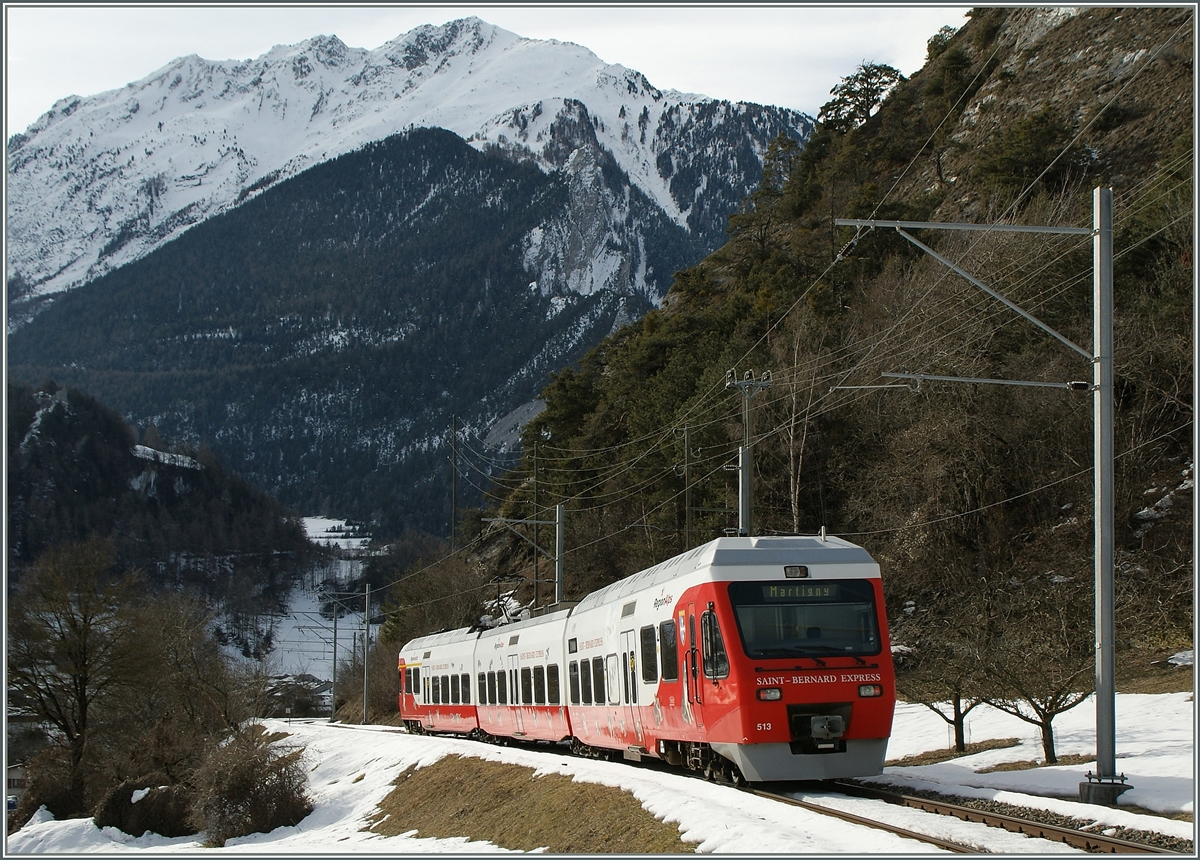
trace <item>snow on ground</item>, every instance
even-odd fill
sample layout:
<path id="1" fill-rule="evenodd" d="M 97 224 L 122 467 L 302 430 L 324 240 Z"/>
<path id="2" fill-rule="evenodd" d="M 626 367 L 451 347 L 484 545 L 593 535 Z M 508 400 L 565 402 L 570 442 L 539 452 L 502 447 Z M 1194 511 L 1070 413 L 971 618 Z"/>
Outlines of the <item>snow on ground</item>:
<path id="1" fill-rule="evenodd" d="M 362 549 L 368 546 L 371 539 L 369 535 L 363 537 L 356 531 L 348 526 L 346 520 L 322 517 L 303 517 L 302 522 L 309 540 L 324 546 L 331 546 L 346 549 Z"/>
<path id="2" fill-rule="evenodd" d="M 267 664 L 272 674 L 298 675 L 309 674 L 323 680 L 331 680 L 335 641 L 333 620 L 321 614 L 322 599 L 315 594 L 298 589 L 290 598 L 288 615 L 276 617 L 273 632 L 274 649 Z M 346 613 L 339 618 L 336 633 L 337 657 L 340 663 L 350 659 L 353 650 L 361 648 L 363 617 L 360 611 Z M 372 622 L 372 641 L 376 636 L 377 624 Z"/>
<path id="3" fill-rule="evenodd" d="M 564 754 L 496 747 L 464 740 L 410 735 L 393 728 L 272 720 L 268 725 L 306 746 L 315 810 L 300 825 L 230 841 L 223 849 L 204 849 L 197 838 L 130 837 L 111 828 L 97 829 L 90 820 L 53 821 L 44 812 L 7 840 L 7 853 L 118 854 L 137 852 L 147 855 L 210 852 L 245 855 L 331 856 L 353 854 L 479 853 L 504 851 L 490 843 L 419 838 L 411 834 L 390 838 L 362 832 L 363 822 L 387 793 L 395 776 L 409 765 L 426 766 L 451 753 L 528 766 L 540 773 L 557 773 L 628 790 L 654 815 L 679 827 L 682 837 L 702 853 L 777 854 L 883 854 L 942 853 L 938 849 L 677 774 L 625 764 L 593 761 Z M 971 741 L 1017 736 L 1021 745 L 922 767 L 888 768 L 877 780 L 902 788 L 923 788 L 1050 809 L 1112 827 L 1124 826 L 1193 839 L 1193 823 L 1077 802 L 1078 786 L 1094 764 L 980 774 L 975 771 L 1002 762 L 1041 759 L 1037 728 L 989 708 L 979 708 L 969 716 Z M 1133 786 L 1119 803 L 1164 812 L 1191 812 L 1194 808 L 1194 706 L 1190 692 L 1164 695 L 1117 695 L 1118 768 Z M 812 791 L 795 796 L 973 845 L 982 851 L 1031 854 L 1073 853 L 1068 846 L 871 801 Z M 921 705 L 899 704 L 888 758 L 947 747 L 943 721 Z M 1094 753 L 1094 710 L 1087 702 L 1055 720 L 1060 755 Z"/>
<path id="4" fill-rule="evenodd" d="M 1096 767 L 1094 759 L 1083 764 L 981 774 L 976 771 L 1006 762 L 1043 759 L 1037 727 L 986 706 L 970 714 L 971 741 L 1011 737 L 1022 738 L 1021 746 L 988 751 L 934 765 L 887 769 L 875 780 L 901 790 L 924 789 L 1021 805 L 1036 805 L 1072 817 L 1091 818 L 1108 825 L 1152 830 L 1192 839 L 1193 825 L 1058 798 L 1078 798 L 1078 787 Z M 1135 806 L 1165 814 L 1194 811 L 1194 705 L 1191 692 L 1162 695 L 1121 694 L 1116 697 L 1118 738 L 1116 768 L 1133 787 L 1119 797 L 1119 806 Z M 888 757 L 895 758 L 928 750 L 930 745 L 925 739 L 946 731 L 937 724 L 943 722 L 923 706 L 898 705 Z M 1059 756 L 1095 754 L 1095 710 L 1091 699 L 1055 719 L 1056 752 Z"/>

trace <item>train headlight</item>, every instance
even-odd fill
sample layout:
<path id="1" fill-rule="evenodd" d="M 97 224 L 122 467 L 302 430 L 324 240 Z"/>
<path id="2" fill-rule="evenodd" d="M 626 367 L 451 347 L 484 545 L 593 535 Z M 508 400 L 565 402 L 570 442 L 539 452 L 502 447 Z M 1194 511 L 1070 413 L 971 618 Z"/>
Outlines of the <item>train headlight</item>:
<path id="1" fill-rule="evenodd" d="M 858 691 L 859 696 L 864 698 L 879 697 L 883 696 L 883 689 L 882 685 L 874 684 L 865 684 L 859 686 Z"/>
<path id="2" fill-rule="evenodd" d="M 775 687 L 765 687 L 757 690 L 757 699 L 764 701 L 779 701 L 782 697 L 782 692 L 781 688 Z"/>

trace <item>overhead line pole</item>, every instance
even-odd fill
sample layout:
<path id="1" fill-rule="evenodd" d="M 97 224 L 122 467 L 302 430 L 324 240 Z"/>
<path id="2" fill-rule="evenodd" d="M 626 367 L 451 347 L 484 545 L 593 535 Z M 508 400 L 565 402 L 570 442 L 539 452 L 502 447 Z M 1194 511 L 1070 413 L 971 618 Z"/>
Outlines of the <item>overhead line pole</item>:
<path id="1" fill-rule="evenodd" d="M 684 449 L 684 472 L 685 494 L 685 541 L 688 549 L 692 549 L 692 525 L 693 519 L 690 473 L 690 426 L 685 424 L 683 429 Z"/>
<path id="2" fill-rule="evenodd" d="M 1086 802 L 1115 804 L 1117 797 L 1130 787 L 1122 774 L 1118 776 L 1115 764 L 1115 633 L 1114 593 L 1115 499 L 1113 353 L 1113 283 L 1112 188 L 1094 188 L 1092 228 L 872 220 L 868 219 L 835 219 L 835 226 L 895 228 L 903 237 L 1091 362 L 1093 367 L 1094 467 L 1095 669 L 1096 689 L 1097 773 L 1088 772 L 1088 782 L 1079 784 L 1080 798 Z M 1093 236 L 1093 348 L 1090 352 L 1075 344 L 903 230 L 924 228 L 990 232 L 1044 233 Z M 1036 384 L 999 380 L 941 378 L 950 381 L 985 382 L 999 384 Z M 886 376 L 918 379 L 935 377 L 916 374 L 882 374 Z M 1088 388 L 1077 383 L 1063 383 L 1070 391 Z"/>
<path id="3" fill-rule="evenodd" d="M 362 725 L 369 724 L 368 710 L 369 696 L 369 682 L 370 626 L 370 587 L 369 583 L 365 585 L 364 606 L 363 667 L 363 710 Z"/>
<path id="4" fill-rule="evenodd" d="M 682 429 L 683 449 L 683 458 L 682 475 L 684 483 L 685 538 L 685 545 L 689 550 L 692 546 L 692 536 L 693 514 L 691 489 L 690 438 L 690 424 L 685 424 Z M 680 474 L 677 466 L 675 474 Z M 675 432 L 678 438 L 678 431 Z"/>
<path id="5" fill-rule="evenodd" d="M 555 573 L 556 577 L 555 592 L 556 605 L 561 605 L 565 599 L 564 557 L 565 535 L 564 505 L 560 503 L 555 505 L 555 525 L 556 529 L 555 542 Z"/>
<path id="6" fill-rule="evenodd" d="M 564 514 L 564 505 L 560 503 L 555 505 L 555 520 L 500 518 L 486 518 L 481 521 L 487 523 L 499 523 L 532 546 L 536 552 L 553 559 L 555 563 L 555 604 L 561 604 L 565 598 L 564 571 L 565 525 Z M 552 556 L 527 536 L 513 528 L 514 524 L 555 525 L 555 552 Z"/>
<path id="7" fill-rule="evenodd" d="M 739 519 L 738 532 L 739 536 L 748 536 L 752 535 L 751 509 L 752 487 L 752 465 L 753 413 L 750 407 L 750 399 L 760 390 L 770 387 L 772 379 L 770 371 L 765 371 L 760 379 L 755 380 L 753 371 L 747 371 L 742 380 L 735 380 L 734 371 L 729 369 L 726 378 L 726 388 L 736 387 L 743 398 L 744 443 L 739 450 L 738 470 L 739 474 Z"/>
<path id="8" fill-rule="evenodd" d="M 450 546 L 452 553 L 456 548 L 457 497 L 457 480 L 458 468 L 457 445 L 457 415 L 451 415 L 451 434 L 450 438 L 452 471 L 451 496 Z"/>
<path id="9" fill-rule="evenodd" d="M 1097 726 L 1097 774 L 1088 773 L 1089 782 L 1080 784 L 1081 797 L 1094 793 L 1111 794 L 1111 803 L 1125 788 L 1123 774 L 1118 787 L 1115 763 L 1115 615 L 1114 604 L 1115 532 L 1114 519 L 1115 489 L 1114 446 L 1112 200 L 1111 189 L 1096 188 L 1094 192 L 1094 260 L 1093 381 L 1094 433 L 1095 603 Z"/>
<path id="10" fill-rule="evenodd" d="M 337 673 L 337 626 L 339 611 L 339 605 L 335 599 L 333 623 L 333 656 L 332 663 L 331 704 L 330 723 L 334 722 L 336 713 Z"/>
<path id="11" fill-rule="evenodd" d="M 533 489 L 534 511 L 534 545 L 538 547 L 540 538 L 537 518 L 540 514 L 539 503 L 538 462 L 538 440 L 535 435 L 534 441 L 533 460 Z M 540 553 L 534 553 L 534 606 L 539 605 L 540 577 Z"/>

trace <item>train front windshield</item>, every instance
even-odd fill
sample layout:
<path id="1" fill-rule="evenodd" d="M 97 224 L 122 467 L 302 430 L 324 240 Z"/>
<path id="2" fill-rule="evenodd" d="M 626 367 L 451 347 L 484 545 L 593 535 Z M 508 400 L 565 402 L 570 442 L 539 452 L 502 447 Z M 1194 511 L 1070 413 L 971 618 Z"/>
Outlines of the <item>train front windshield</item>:
<path id="1" fill-rule="evenodd" d="M 745 654 L 751 658 L 773 658 L 877 655 L 881 649 L 874 590 L 870 580 L 829 580 L 733 582 L 728 588 Z"/>

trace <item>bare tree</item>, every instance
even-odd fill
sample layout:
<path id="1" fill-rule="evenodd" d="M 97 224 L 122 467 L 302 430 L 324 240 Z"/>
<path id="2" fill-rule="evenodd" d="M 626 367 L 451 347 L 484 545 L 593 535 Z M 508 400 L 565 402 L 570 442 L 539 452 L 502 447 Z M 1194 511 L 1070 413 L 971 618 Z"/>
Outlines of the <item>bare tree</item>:
<path id="1" fill-rule="evenodd" d="M 895 624 L 894 641 L 904 647 L 897 665 L 897 690 L 905 699 L 925 705 L 954 729 L 954 750 L 960 753 L 966 752 L 966 717 L 983 702 L 988 688 L 982 665 L 979 613 L 971 601 L 969 589 L 955 589 L 954 598 L 948 602 L 943 595 L 927 601 L 928 606 L 907 605 L 901 612 L 901 620 Z"/>
<path id="2" fill-rule="evenodd" d="M 1086 700 L 1094 690 L 1094 644 L 1085 577 L 1070 578 L 1053 573 L 1024 579 L 1012 577 L 999 584 L 991 596 L 990 633 L 986 638 L 983 667 L 992 688 L 985 698 L 990 705 L 1039 727 L 1045 761 L 1049 764 L 1057 763 L 1052 720 Z"/>
<path id="3" fill-rule="evenodd" d="M 135 684 L 128 686 L 103 709 L 94 742 L 104 744 L 114 779 L 136 778 L 149 773 L 164 773 L 170 783 L 186 782 L 220 736 L 250 714 L 230 664 L 212 633 L 212 613 L 196 597 L 176 592 L 158 594 L 135 609 L 135 620 L 142 649 L 149 655 Z"/>
<path id="4" fill-rule="evenodd" d="M 86 776 L 97 714 L 112 700 L 139 681 L 147 654 L 137 630 L 133 608 L 139 589 L 135 576 L 115 577 L 113 548 L 105 541 L 93 540 L 69 545 L 45 553 L 23 579 L 10 601 L 8 617 L 8 684 L 10 708 L 23 709 L 52 726 L 69 755 L 69 814 L 85 814 L 88 807 Z"/>

